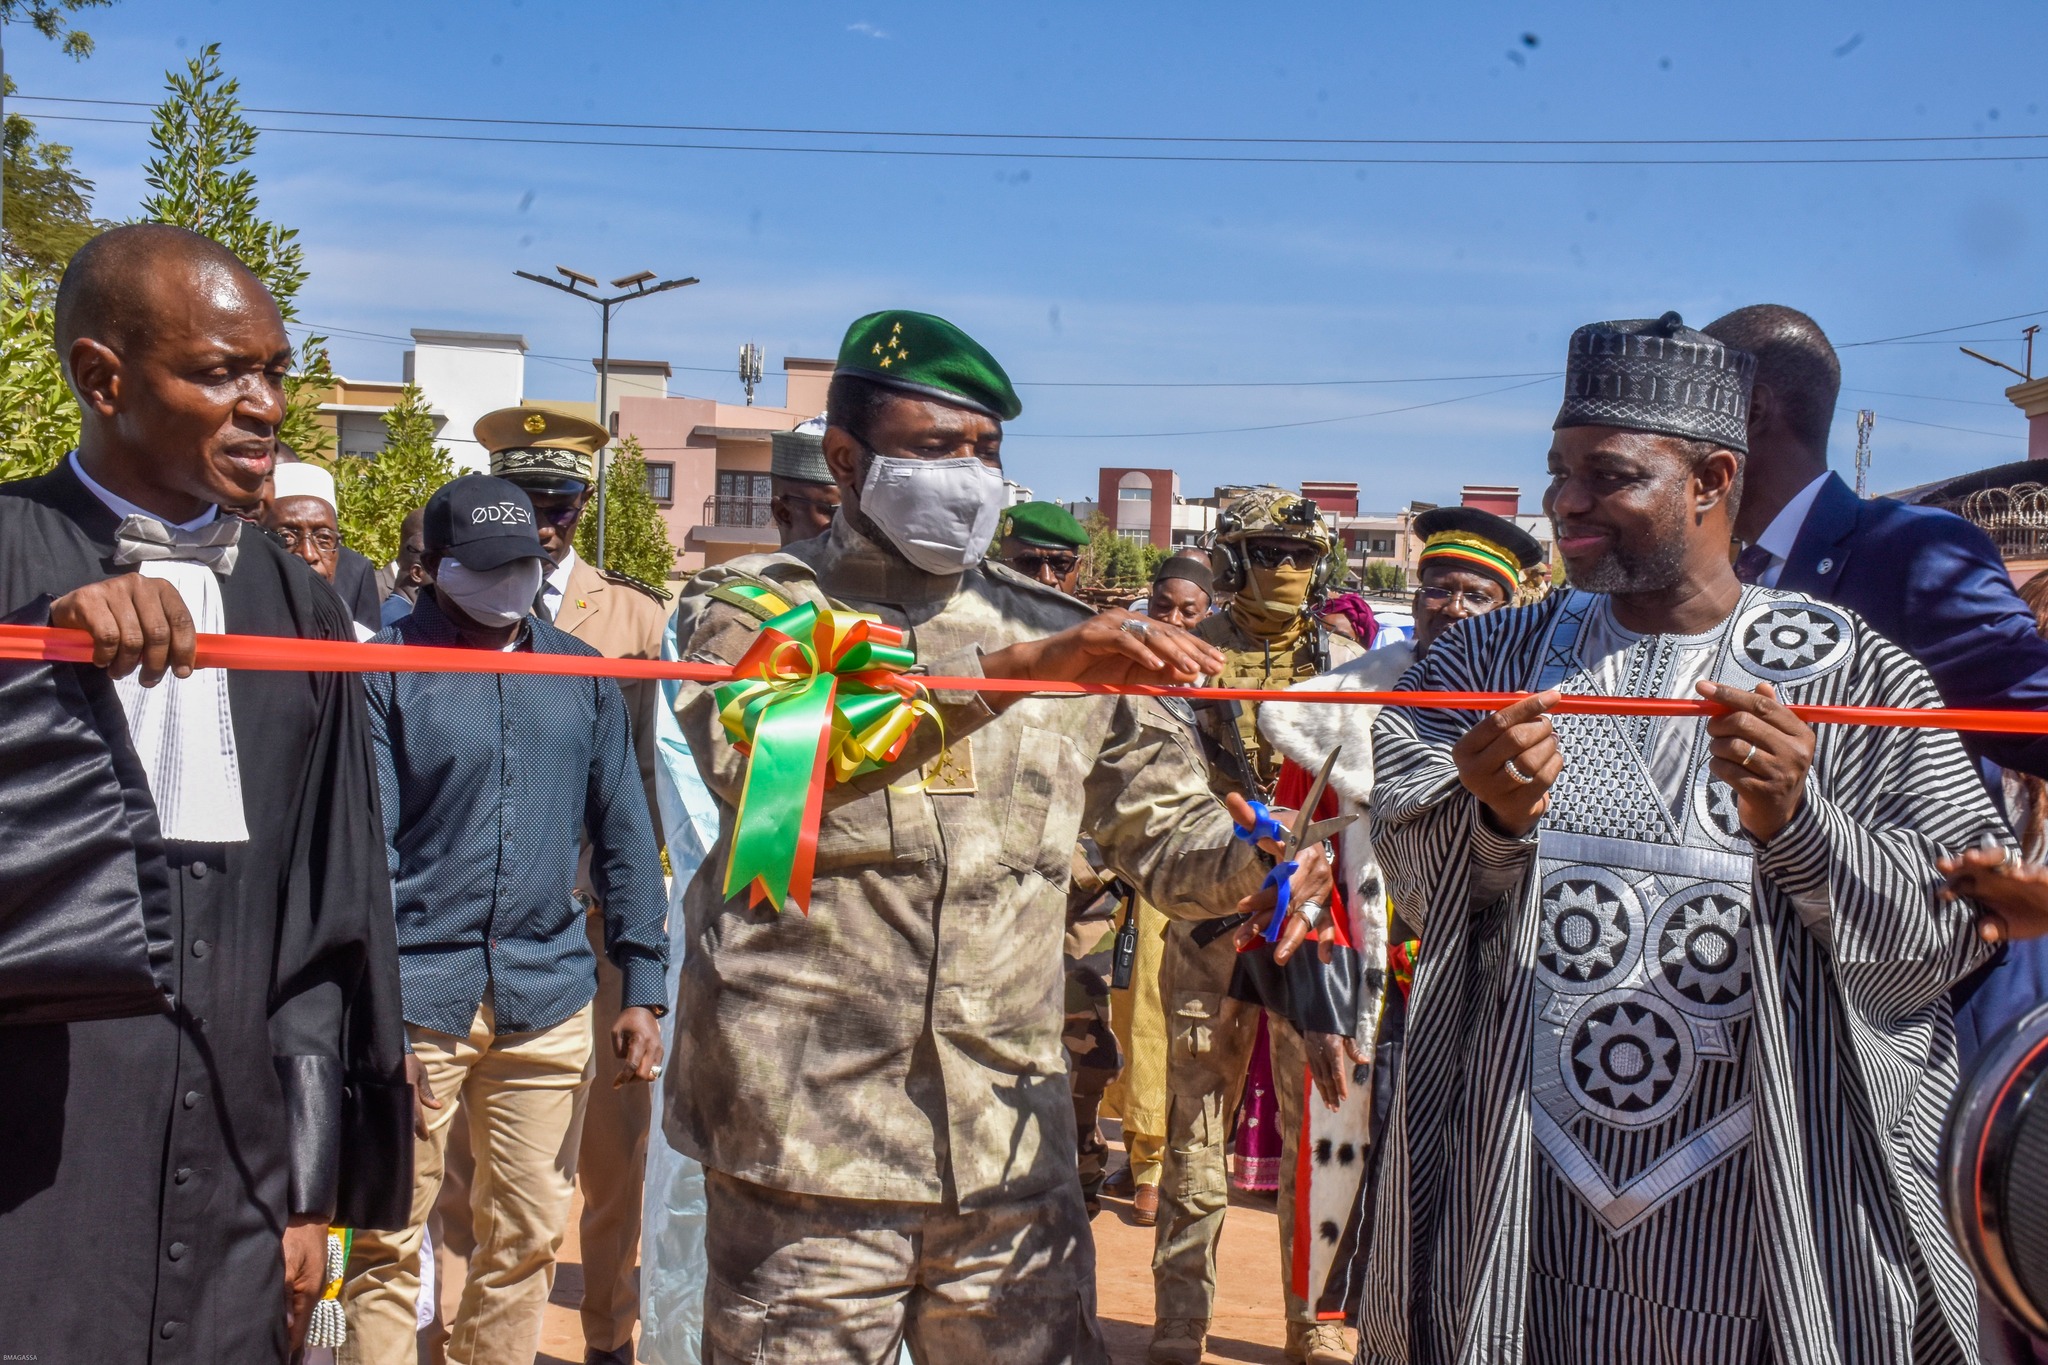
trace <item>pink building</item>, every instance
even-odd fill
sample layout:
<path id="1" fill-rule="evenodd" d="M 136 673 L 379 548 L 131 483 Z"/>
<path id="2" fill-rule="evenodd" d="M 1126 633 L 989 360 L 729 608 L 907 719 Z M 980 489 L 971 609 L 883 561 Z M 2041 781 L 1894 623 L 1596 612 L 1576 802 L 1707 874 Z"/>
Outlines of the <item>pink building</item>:
<path id="1" fill-rule="evenodd" d="M 822 414 L 834 364 L 833 360 L 790 357 L 782 361 L 788 384 L 783 406 L 741 405 L 666 393 L 667 366 L 658 362 L 612 362 L 611 392 L 617 435 L 637 438 L 645 455 L 650 487 L 659 503 L 678 554 L 672 579 L 742 555 L 776 549 L 778 539 L 768 513 L 770 436 Z"/>

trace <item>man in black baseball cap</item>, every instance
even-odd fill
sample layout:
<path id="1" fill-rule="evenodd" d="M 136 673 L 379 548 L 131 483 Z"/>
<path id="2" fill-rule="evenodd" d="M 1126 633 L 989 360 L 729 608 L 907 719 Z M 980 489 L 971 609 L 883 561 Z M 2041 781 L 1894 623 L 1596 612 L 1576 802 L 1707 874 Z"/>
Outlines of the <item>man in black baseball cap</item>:
<path id="1" fill-rule="evenodd" d="M 505 1359 L 535 1340 L 574 1186 L 558 1158 L 573 1124 L 594 1052 L 595 943 L 617 970 L 605 1011 L 614 1018 L 602 1041 L 620 1065 L 596 1084 L 639 1087 L 661 1074 L 659 1015 L 665 1009 L 666 893 L 624 696 L 611 678 L 453 673 L 365 674 L 392 879 L 418 1149 L 409 1227 L 399 1233 L 358 1231 L 343 1299 L 351 1341 L 364 1360 L 412 1359 L 422 1233 L 442 1184 L 458 1095 L 470 1111 L 477 1266 L 494 1267 L 454 1316 L 450 1355 Z M 468 474 L 439 488 L 424 510 L 424 565 L 432 580 L 409 615 L 377 636 L 379 642 L 592 656 L 598 651 L 532 612 L 548 560 L 527 494 L 505 478 Z M 590 936 L 577 906 L 579 851 L 590 845 L 588 897 L 598 905 L 604 932 Z"/>

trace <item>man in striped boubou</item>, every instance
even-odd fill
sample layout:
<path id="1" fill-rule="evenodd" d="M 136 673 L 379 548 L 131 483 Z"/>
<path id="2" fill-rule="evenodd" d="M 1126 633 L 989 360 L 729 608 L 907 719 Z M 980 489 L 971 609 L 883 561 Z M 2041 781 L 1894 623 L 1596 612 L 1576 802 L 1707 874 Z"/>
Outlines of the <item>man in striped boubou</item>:
<path id="1" fill-rule="evenodd" d="M 1667 315 L 1654 321 L 1592 324 L 1574 334 L 1546 496 L 1571 590 L 1455 625 L 1401 684 L 1419 690 L 1531 690 L 1539 694 L 1494 715 L 1386 708 L 1375 727 L 1374 837 L 1402 916 L 1421 932 L 1403 1075 L 1375 1207 L 1362 1330 L 1364 1361 L 1892 1362 L 1976 1359 L 1975 1291 L 1941 1221 L 1933 1160 L 1957 1069 L 1948 988 L 1985 958 L 1968 903 L 1939 900 L 1937 857 L 2007 833 L 1952 732 L 1803 724 L 1787 703 L 1928 706 L 1938 699 L 1925 670 L 1850 612 L 1790 593 L 1741 585 L 1730 562 L 1753 361 Z M 1713 700 L 1729 709 L 1715 718 L 1545 714 L 1561 692 Z"/>

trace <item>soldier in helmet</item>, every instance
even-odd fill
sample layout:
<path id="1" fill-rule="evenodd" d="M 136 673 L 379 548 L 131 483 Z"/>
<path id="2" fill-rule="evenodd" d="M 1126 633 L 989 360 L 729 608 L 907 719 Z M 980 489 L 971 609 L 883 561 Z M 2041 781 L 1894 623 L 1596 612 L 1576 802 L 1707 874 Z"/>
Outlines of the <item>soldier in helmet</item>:
<path id="1" fill-rule="evenodd" d="M 545 409 L 516 407 L 489 412 L 475 424 L 476 439 L 489 452 L 491 472 L 519 486 L 532 502 L 542 546 L 552 561 L 538 597 L 537 614 L 609 658 L 658 659 L 669 612 L 666 594 L 627 575 L 599 569 L 583 560 L 574 547 L 577 528 L 594 492 L 597 459 L 610 434 L 595 422 Z M 582 1317 L 587 1361 L 599 1365 L 630 1361 L 639 1300 L 635 1269 L 641 1234 L 642 1179 L 651 1120 L 650 1086 L 613 1086 L 604 1068 L 585 1092 L 576 1168 L 585 1202 L 579 1228 L 584 1274 Z M 593 896 L 587 856 L 578 878 L 599 978 L 592 1018 L 598 1057 L 611 1055 L 611 1033 L 623 1000 L 620 974 L 603 950 L 604 919 Z M 645 790 L 657 833 L 661 826 L 654 795 L 655 709 L 661 694 L 655 680 L 622 680 Z"/>
<path id="2" fill-rule="evenodd" d="M 1168 925 L 1160 983 L 1169 1029 L 1169 1105 L 1155 1249 L 1155 1331 L 1147 1360 L 1157 1365 L 1197 1365 L 1202 1352 L 1215 1291 L 1215 1250 L 1227 1206 L 1225 1146 L 1233 1102 L 1255 1043 L 1258 1015 L 1231 998 L 1239 955 L 1227 938 L 1200 944 L 1187 923 Z M 1211 552 L 1217 596 L 1231 594 L 1228 609 L 1201 619 L 1192 632 L 1226 657 L 1215 686 L 1280 690 L 1361 655 L 1357 643 L 1328 633 L 1317 610 L 1328 586 L 1333 539 L 1314 502 L 1276 487 L 1260 487 L 1238 498 L 1220 517 Z M 1290 1267 L 1304 1070 L 1313 1064 L 1320 1084 L 1332 1086 L 1344 1062 L 1344 1039 L 1333 1033 L 1302 1033 L 1295 1024 L 1273 1013 L 1268 1030 L 1284 1140 L 1279 1208 L 1289 1361 L 1350 1360 L 1340 1326 L 1315 1320 L 1314 1305 L 1295 1293 Z M 1257 704 L 1222 702 L 1198 706 L 1197 721 L 1216 788 L 1270 801 L 1283 762 L 1256 726 Z"/>

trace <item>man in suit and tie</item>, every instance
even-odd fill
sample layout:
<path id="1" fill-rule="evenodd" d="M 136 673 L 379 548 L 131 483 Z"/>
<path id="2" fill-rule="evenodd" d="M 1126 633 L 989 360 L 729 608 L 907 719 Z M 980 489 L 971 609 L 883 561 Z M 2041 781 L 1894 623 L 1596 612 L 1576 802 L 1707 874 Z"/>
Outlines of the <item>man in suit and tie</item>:
<path id="1" fill-rule="evenodd" d="M 1853 609 L 1924 664 L 1949 707 L 2048 708 L 2048 649 L 1987 534 L 1953 513 L 1885 498 L 1861 499 L 1827 466 L 1827 442 L 1840 385 L 1840 366 L 1833 348 L 1813 319 L 1789 307 L 1765 304 L 1737 309 L 1704 329 L 1723 344 L 1755 354 L 1759 362 L 1748 424 L 1750 446 L 1735 534 L 1746 546 L 1736 566 L 1743 580 L 1805 593 Z M 2048 777 L 2048 736 L 1963 735 L 1971 755 L 2020 771 Z"/>
<path id="2" fill-rule="evenodd" d="M 669 607 L 662 592 L 623 574 L 603 571 L 580 558 L 574 547 L 576 529 L 594 491 L 597 455 L 610 437 L 598 423 L 544 409 L 517 407 L 487 413 L 476 425 L 477 440 L 490 454 L 491 472 L 520 486 L 534 506 L 540 541 L 553 562 L 539 595 L 536 613 L 609 658 L 660 658 Z M 610 1086 L 601 1075 L 588 1091 L 578 1133 L 572 1129 L 584 1206 L 579 1228 L 585 1284 L 581 1315 L 590 1365 L 624 1365 L 632 1359 L 632 1333 L 640 1309 L 635 1265 L 640 1241 L 642 1187 L 651 1117 L 650 1086 Z M 622 680 L 641 772 L 657 831 L 661 828 L 654 794 L 655 712 L 661 693 L 655 680 Z M 601 1046 L 607 1040 L 621 1000 L 619 973 L 602 950 L 603 920 L 593 900 L 589 924 L 599 983 L 592 1029 Z M 588 898 L 591 890 L 586 858 L 578 888 Z"/>
<path id="3" fill-rule="evenodd" d="M 1792 590 L 1849 607 L 1925 665 L 1947 706 L 2039 709 L 2048 706 L 2048 644 L 2036 630 L 2033 613 L 2019 598 L 1994 544 L 1982 530 L 1950 512 L 1881 498 L 1861 499 L 1827 466 L 1826 446 L 1840 385 L 1840 366 L 1833 348 L 1813 319 L 1787 306 L 1764 304 L 1737 309 L 1704 329 L 1724 344 L 1758 357 L 1748 427 L 1750 448 L 1734 535 L 1746 545 L 1736 564 L 1743 581 Z M 1993 1032 L 2048 997 L 2048 940 L 2011 944 L 2000 960 L 1955 991 L 1958 1044 L 1966 1065 Z M 1964 734 L 1961 738 L 1973 758 L 2039 776 L 2048 776 L 2048 736 Z"/>

